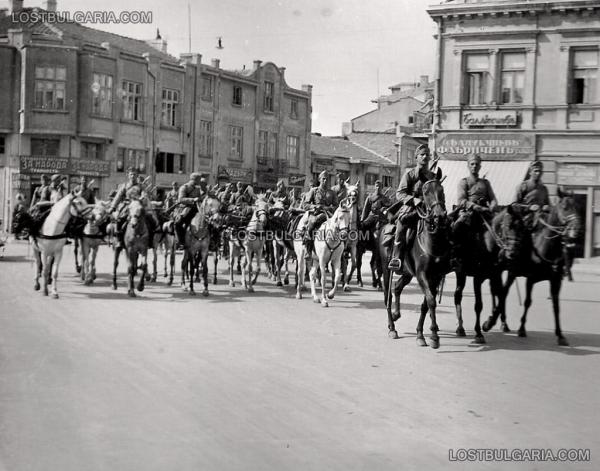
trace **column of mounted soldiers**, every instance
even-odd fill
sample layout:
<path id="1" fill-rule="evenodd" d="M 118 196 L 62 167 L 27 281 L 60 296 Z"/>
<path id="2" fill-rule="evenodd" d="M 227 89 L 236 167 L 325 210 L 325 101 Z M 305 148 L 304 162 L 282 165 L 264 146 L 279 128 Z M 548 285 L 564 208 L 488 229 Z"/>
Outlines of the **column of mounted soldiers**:
<path id="1" fill-rule="evenodd" d="M 123 243 L 124 226 L 127 220 L 126 203 L 134 198 L 142 201 L 146 208 L 161 211 L 150 211 L 148 221 L 151 231 L 174 230 L 179 244 L 183 244 L 186 229 L 207 194 L 221 202 L 221 212 L 248 216 L 257 197 L 250 186 L 240 182 L 208 187 L 206 180 L 198 173 L 192 173 L 188 182 L 179 187 L 175 181 L 162 201 L 153 200 L 154 188 L 145 181 L 141 181 L 135 169 L 128 169 L 127 180 L 109 195 L 108 212 L 115 222 L 117 243 Z M 437 159 L 431 164 L 431 154 L 427 145 L 420 145 L 415 152 L 416 166 L 405 172 L 393 199 L 384 193 L 381 181 L 375 181 L 374 191 L 366 196 L 360 219 L 360 229 L 375 232 L 387 222 L 395 222 L 395 234 L 389 238 L 394 241 L 391 258 L 386 262 L 391 270 L 401 270 L 406 249 L 411 244 L 416 228 L 419 208 L 422 204 L 422 188 L 424 183 L 436 178 Z M 324 170 L 319 176 L 319 184 L 300 196 L 296 195 L 295 189 L 288 190 L 283 180 L 278 181 L 275 189 L 267 191 L 263 196 L 270 205 L 276 202 L 286 210 L 309 211 L 309 217 L 303 236 L 309 255 L 313 249 L 314 232 L 327 218 L 346 196 L 346 186 L 338 174 L 336 185 L 329 189 L 329 174 Z M 489 180 L 480 177 L 481 157 L 475 153 L 467 158 L 468 175 L 459 181 L 457 204 L 450 213 L 452 223 L 453 241 L 469 240 L 461 234 L 472 234 L 484 228 L 473 215 L 478 214 L 488 221 L 498 203 Z M 67 194 L 64 177 L 55 173 L 50 179 L 46 174 L 41 177 L 42 185 L 33 193 L 29 210 L 33 220 L 28 234 L 35 236 L 52 205 Z M 528 178 L 518 185 L 514 202 L 531 208 L 533 213 L 548 211 L 550 203 L 546 186 L 541 181 L 543 167 L 541 161 L 533 161 L 530 166 Z M 97 202 L 87 177 L 82 175 L 78 186 L 74 191 L 79 192 L 90 205 Z M 456 241 L 453 245 L 452 264 L 458 268 L 468 247 Z M 27 211 L 21 194 L 14 212 Z"/>

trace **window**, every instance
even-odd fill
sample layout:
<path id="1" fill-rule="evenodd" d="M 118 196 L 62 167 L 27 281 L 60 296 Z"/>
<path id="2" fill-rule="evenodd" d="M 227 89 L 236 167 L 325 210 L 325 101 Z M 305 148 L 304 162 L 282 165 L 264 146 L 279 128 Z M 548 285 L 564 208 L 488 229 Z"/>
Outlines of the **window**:
<path id="1" fill-rule="evenodd" d="M 55 157 L 59 155 L 59 147 L 60 141 L 57 139 L 45 139 L 31 138 L 31 155 L 38 156 L 53 156 Z"/>
<path id="2" fill-rule="evenodd" d="M 0 136 L 0 155 L 2 155 L 6 153 L 5 137 L 4 136 Z"/>
<path id="3" fill-rule="evenodd" d="M 47 110 L 65 110 L 66 78 L 66 67 L 35 67 L 35 108 Z"/>
<path id="4" fill-rule="evenodd" d="M 259 131 L 258 140 L 258 157 L 267 157 L 267 152 L 268 132 L 266 131 Z"/>
<path id="5" fill-rule="evenodd" d="M 179 92 L 175 90 L 167 89 L 163 89 L 162 94 L 162 109 L 161 124 L 168 126 L 172 126 L 174 127 L 178 125 L 178 121 L 177 116 L 179 105 Z"/>
<path id="6" fill-rule="evenodd" d="M 273 112 L 274 108 L 274 82 L 264 82 L 264 97 L 263 110 L 269 112 Z"/>
<path id="7" fill-rule="evenodd" d="M 200 156 L 208 157 L 212 156 L 212 121 L 201 121 L 200 126 L 200 133 L 199 152 Z"/>
<path id="8" fill-rule="evenodd" d="M 393 180 L 392 176 L 388 175 L 381 177 L 382 182 L 382 186 L 383 188 L 392 187 L 393 185 Z"/>
<path id="9" fill-rule="evenodd" d="M 293 119 L 298 119 L 298 100 L 296 99 L 291 99 L 290 106 L 290 118 Z"/>
<path id="10" fill-rule="evenodd" d="M 501 90 L 501 94 L 500 101 L 502 104 L 523 103 L 523 96 L 525 76 L 525 54 L 521 52 L 502 53 Z"/>
<path id="11" fill-rule="evenodd" d="M 110 75 L 94 73 L 92 87 L 93 94 L 92 99 L 92 114 L 107 117 L 112 117 L 112 106 L 113 100 L 112 95 L 113 79 Z"/>
<path id="12" fill-rule="evenodd" d="M 367 186 L 371 186 L 375 184 L 375 182 L 379 179 L 379 175 L 374 173 L 366 173 L 365 176 L 365 183 Z"/>
<path id="13" fill-rule="evenodd" d="M 86 142 L 81 142 L 81 159 L 101 159 L 103 154 L 102 150 L 102 144 Z"/>
<path id="14" fill-rule="evenodd" d="M 278 158 L 278 134 L 276 133 L 269 133 L 268 150 L 268 157 L 274 158 Z"/>
<path id="15" fill-rule="evenodd" d="M 159 152 L 156 156 L 155 163 L 155 169 L 156 173 L 169 173 L 167 174 L 181 173 L 185 172 L 185 155 L 179 154 Z"/>
<path id="16" fill-rule="evenodd" d="M 123 172 L 130 167 L 131 167 L 142 173 L 146 171 L 146 158 L 147 152 L 144 150 L 134 149 L 118 148 L 117 163 L 117 172 Z"/>
<path id="17" fill-rule="evenodd" d="M 230 158 L 242 160 L 243 156 L 243 128 L 236 126 L 230 126 L 230 144 L 231 142 Z"/>
<path id="18" fill-rule="evenodd" d="M 202 79 L 202 91 L 201 98 L 204 100 L 208 101 L 212 101 L 213 95 L 213 77 L 211 76 L 203 76 Z"/>
<path id="19" fill-rule="evenodd" d="M 290 166 L 295 167 L 299 167 L 299 138 L 296 136 L 287 136 L 286 143 L 286 156 Z"/>
<path id="20" fill-rule="evenodd" d="M 587 104 L 596 102 L 596 85 L 598 66 L 598 50 L 575 50 L 572 57 L 572 62 L 571 103 L 578 104 Z"/>
<path id="21" fill-rule="evenodd" d="M 142 84 L 128 81 L 123 81 L 122 87 L 123 107 L 123 118 L 128 120 L 139 121 L 143 120 L 142 105 Z"/>
<path id="22" fill-rule="evenodd" d="M 237 106 L 241 106 L 242 104 L 242 87 L 238 86 L 234 86 L 233 89 L 233 93 L 232 104 Z"/>
<path id="23" fill-rule="evenodd" d="M 465 97 L 467 104 L 474 105 L 485 104 L 489 78 L 489 56 L 486 54 L 470 54 L 466 56 L 465 79 Z"/>

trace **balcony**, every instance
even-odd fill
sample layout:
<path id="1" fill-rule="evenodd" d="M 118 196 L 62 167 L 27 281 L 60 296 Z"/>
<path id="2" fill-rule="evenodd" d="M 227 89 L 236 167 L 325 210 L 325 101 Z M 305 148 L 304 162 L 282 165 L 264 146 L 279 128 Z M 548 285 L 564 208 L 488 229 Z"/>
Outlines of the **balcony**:
<path id="1" fill-rule="evenodd" d="M 271 173 L 279 175 L 287 174 L 289 169 L 289 164 L 287 160 L 277 159 L 267 157 L 257 156 L 257 163 L 258 169 L 264 171 L 271 170 Z"/>

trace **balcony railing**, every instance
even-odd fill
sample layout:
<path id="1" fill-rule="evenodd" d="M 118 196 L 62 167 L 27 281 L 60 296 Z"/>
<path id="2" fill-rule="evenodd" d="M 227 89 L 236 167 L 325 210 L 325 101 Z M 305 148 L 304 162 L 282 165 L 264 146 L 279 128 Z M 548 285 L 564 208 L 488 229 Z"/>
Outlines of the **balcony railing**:
<path id="1" fill-rule="evenodd" d="M 289 168 L 289 164 L 287 160 L 270 158 L 268 157 L 257 156 L 257 163 L 258 167 L 262 170 L 272 169 L 272 172 L 276 174 L 284 174 L 288 173 Z"/>

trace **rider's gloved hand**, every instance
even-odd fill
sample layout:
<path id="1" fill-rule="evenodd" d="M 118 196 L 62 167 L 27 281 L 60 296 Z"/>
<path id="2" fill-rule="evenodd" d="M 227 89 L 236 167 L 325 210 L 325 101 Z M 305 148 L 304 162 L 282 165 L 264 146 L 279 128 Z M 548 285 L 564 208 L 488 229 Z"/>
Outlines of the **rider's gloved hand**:
<path id="1" fill-rule="evenodd" d="M 414 207 L 420 206 L 418 205 L 422 204 L 422 200 L 420 198 L 414 197 L 412 201 Z"/>

